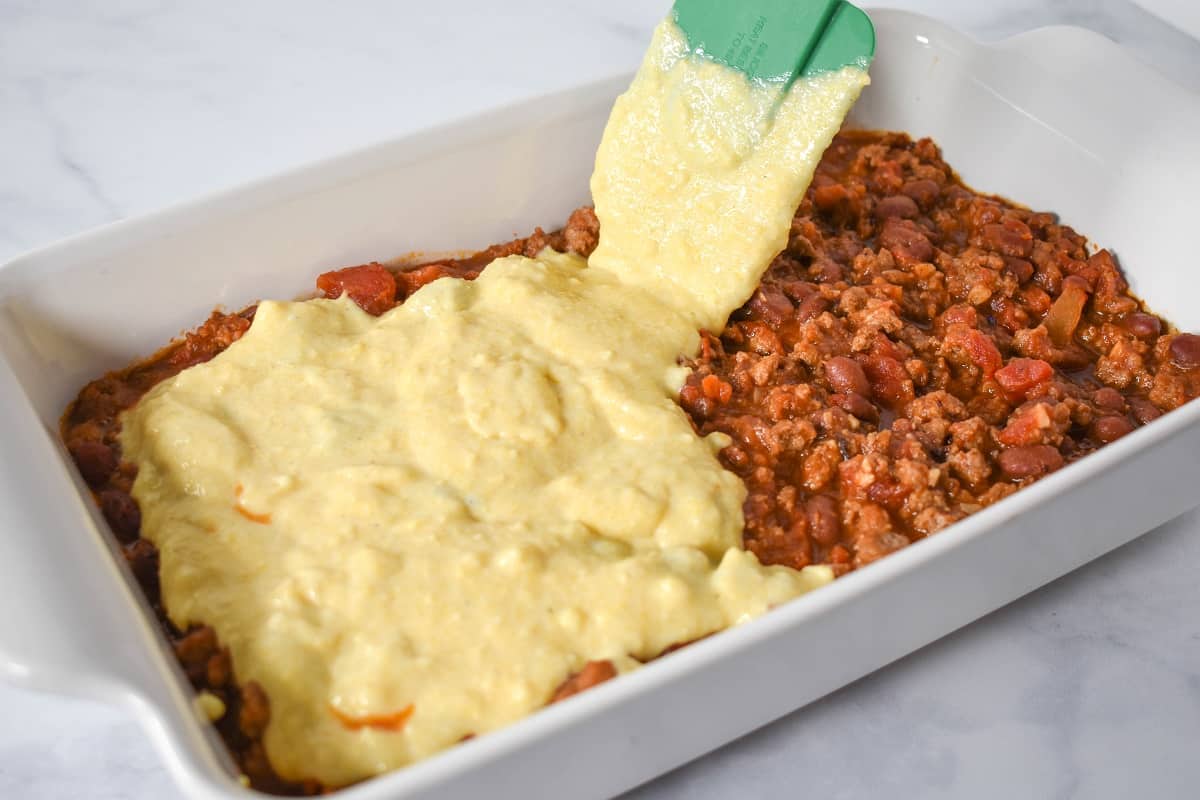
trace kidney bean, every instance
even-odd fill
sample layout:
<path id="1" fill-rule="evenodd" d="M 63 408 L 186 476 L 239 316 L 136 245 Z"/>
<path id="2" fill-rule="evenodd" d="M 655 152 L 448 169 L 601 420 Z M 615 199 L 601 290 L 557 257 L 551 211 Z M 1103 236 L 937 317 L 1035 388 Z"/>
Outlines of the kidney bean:
<path id="1" fill-rule="evenodd" d="M 264 782 L 268 785 L 278 779 L 267 756 L 261 741 L 253 740 L 239 753 L 238 764 L 254 786 Z"/>
<path id="2" fill-rule="evenodd" d="M 878 220 L 885 220 L 891 218 L 901 218 L 910 219 L 919 215 L 919 209 L 916 202 L 910 197 L 902 194 L 885 197 L 876 204 L 873 214 Z"/>
<path id="3" fill-rule="evenodd" d="M 1039 315 L 1045 314 L 1050 308 L 1052 304 L 1052 300 L 1049 294 L 1037 285 L 1030 285 L 1022 288 L 1019 294 L 1020 298 L 1027 310 Z"/>
<path id="4" fill-rule="evenodd" d="M 177 657 L 185 666 L 193 666 L 207 661 L 217 651 L 217 638 L 214 629 L 208 625 L 190 631 L 174 644 L 174 649 Z"/>
<path id="5" fill-rule="evenodd" d="M 932 179 L 918 179 L 906 183 L 901 187 L 901 192 L 912 199 L 922 207 L 926 208 L 936 201 L 941 191 L 939 184 Z"/>
<path id="6" fill-rule="evenodd" d="M 754 316 L 776 326 L 793 313 L 794 306 L 789 298 L 778 288 L 763 285 L 759 288 L 747 303 L 747 307 Z"/>
<path id="7" fill-rule="evenodd" d="M 1040 359 L 1012 358 L 1007 365 L 996 371 L 994 377 L 1004 391 L 1011 399 L 1016 400 L 1024 399 L 1030 390 L 1051 379 L 1054 375 L 1053 367 L 1048 363 Z"/>
<path id="8" fill-rule="evenodd" d="M 911 221 L 892 218 L 885 222 L 878 239 L 880 246 L 889 250 L 897 261 L 905 265 L 929 261 L 933 256 L 934 248 L 926 235 Z"/>
<path id="9" fill-rule="evenodd" d="M 863 396 L 855 393 L 836 393 L 829 396 L 829 401 L 859 419 L 866 421 L 876 421 L 879 417 L 878 409 Z"/>
<path id="10" fill-rule="evenodd" d="M 808 499 L 805 504 L 805 508 L 809 529 L 809 534 L 812 540 L 825 547 L 836 545 L 840 537 L 841 525 L 836 502 L 833 498 L 825 495 L 818 495 Z"/>
<path id="11" fill-rule="evenodd" d="M 990 249 L 1003 255 L 1021 258 L 1027 258 L 1032 252 L 1032 233 L 1027 225 L 1019 220 L 1008 218 L 997 224 L 988 224 L 983 226 L 982 237 L 984 244 Z"/>
<path id="12" fill-rule="evenodd" d="M 1093 397 L 1093 401 L 1098 407 L 1109 410 L 1120 411 L 1124 409 L 1125 405 L 1124 399 L 1120 392 L 1110 387 L 1102 387 L 1094 392 Z"/>
<path id="13" fill-rule="evenodd" d="M 681 388 L 679 397 L 681 406 L 690 414 L 702 418 L 710 417 L 717 409 L 718 405 L 717 401 L 707 396 L 700 385 L 694 382 L 694 376 Z"/>
<path id="14" fill-rule="evenodd" d="M 1162 416 L 1163 412 L 1151 402 L 1144 398 L 1129 398 L 1129 405 L 1134 418 L 1140 423 L 1144 425 Z"/>
<path id="15" fill-rule="evenodd" d="M 846 394 L 854 393 L 866 397 L 870 397 L 871 387 L 861 365 L 853 359 L 843 356 L 837 356 L 828 360 L 825 365 L 826 379 L 835 392 Z"/>
<path id="16" fill-rule="evenodd" d="M 79 440 L 70 443 L 68 447 L 70 453 L 85 481 L 92 487 L 98 487 L 106 483 L 117 467 L 118 460 L 112 448 L 102 442 L 93 440 Z"/>
<path id="17" fill-rule="evenodd" d="M 902 406 L 913 399 L 915 389 L 907 372 L 899 361 L 888 356 L 872 356 L 865 369 L 871 384 L 873 397 L 897 407 Z"/>
<path id="18" fill-rule="evenodd" d="M 1126 417 L 1113 415 L 1100 417 L 1094 420 L 1090 428 L 1091 437 L 1102 443 L 1108 443 L 1119 439 L 1133 430 L 1133 426 Z"/>
<path id="19" fill-rule="evenodd" d="M 1005 475 L 1010 478 L 1017 479 L 1039 476 L 1056 470 L 1063 466 L 1064 461 L 1060 451 L 1049 445 L 1029 445 L 1004 449 L 998 457 L 998 464 Z"/>
<path id="20" fill-rule="evenodd" d="M 830 302 L 819 293 L 813 293 L 806 297 L 800 304 L 796 313 L 796 317 L 801 323 L 818 316 L 829 308 Z"/>
<path id="21" fill-rule="evenodd" d="M 232 668 L 230 652 L 227 648 L 223 648 L 207 660 L 206 669 L 206 677 L 209 687 L 221 687 L 225 685 L 232 675 Z"/>
<path id="22" fill-rule="evenodd" d="M 138 583 L 147 591 L 157 591 L 159 586 L 158 569 L 159 565 L 157 548 L 147 540 L 138 538 L 126 547 L 124 551 L 127 562 Z"/>
<path id="23" fill-rule="evenodd" d="M 1200 335 L 1186 333 L 1175 336 L 1171 341 L 1169 350 L 1171 363 L 1180 369 L 1189 370 L 1200 367 Z"/>
<path id="24" fill-rule="evenodd" d="M 991 306 L 995 313 L 996 321 L 1010 333 L 1025 329 L 1030 321 L 1029 313 L 1012 300 L 1001 295 L 995 295 L 991 302 Z"/>
<path id="25" fill-rule="evenodd" d="M 123 543 L 131 542 L 137 538 L 140 530 L 141 516 L 139 507 L 130 495 L 119 490 L 109 489 L 98 493 L 97 498 L 103 515 L 117 537 Z"/>
<path id="26" fill-rule="evenodd" d="M 1128 315 L 1120 321 L 1123 327 L 1137 337 L 1143 339 L 1151 339 L 1157 337 L 1161 332 L 1161 322 L 1158 317 L 1140 312 L 1136 312 Z"/>
<path id="27" fill-rule="evenodd" d="M 268 698 L 261 685 L 254 681 L 249 681 L 241 686 L 241 705 L 238 715 L 238 728 L 246 736 L 251 739 L 257 739 L 262 736 L 270 719 L 270 707 Z"/>
<path id="28" fill-rule="evenodd" d="M 877 332 L 875 336 L 875 340 L 872 344 L 869 353 L 870 357 L 877 357 L 884 356 L 903 362 L 906 358 L 906 352 L 902 349 L 885 334 L 881 332 Z"/>

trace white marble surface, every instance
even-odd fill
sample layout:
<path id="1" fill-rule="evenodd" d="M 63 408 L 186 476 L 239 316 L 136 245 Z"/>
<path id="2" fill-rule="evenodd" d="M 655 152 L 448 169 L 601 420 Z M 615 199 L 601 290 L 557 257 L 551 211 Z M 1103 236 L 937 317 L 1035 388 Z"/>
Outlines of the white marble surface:
<path id="1" fill-rule="evenodd" d="M 0 0 L 0 260 L 77 231 L 496 104 L 629 68 L 637 62 L 651 26 L 666 10 L 667 0 L 577 0 L 302 2 L 187 3 L 182 0 Z M 1197 797 L 1200 789 L 1200 515 L 1194 512 L 950 637 L 631 794 L 642 798 L 816 797 L 1041 798 Z M 0 687 L 0 798 L 164 798 L 176 792 L 141 730 L 122 710 Z M 1123 0 L 919 0 L 879 3 L 927 12 L 987 40 L 1051 22 L 1086 25 L 1110 36 L 1187 87 L 1200 91 L 1200 44 Z"/>

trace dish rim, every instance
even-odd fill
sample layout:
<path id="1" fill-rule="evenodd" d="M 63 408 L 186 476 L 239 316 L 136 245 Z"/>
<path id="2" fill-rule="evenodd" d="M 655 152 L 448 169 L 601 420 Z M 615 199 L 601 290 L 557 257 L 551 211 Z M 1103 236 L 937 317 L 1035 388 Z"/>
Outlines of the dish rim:
<path id="1" fill-rule="evenodd" d="M 941 555 L 964 546 L 1006 522 L 1109 469 L 1119 461 L 1153 446 L 1200 422 L 1200 403 L 1193 402 L 944 530 L 762 616 L 659 659 L 630 674 L 538 712 L 507 727 L 449 749 L 430 758 L 337 791 L 337 797 L 360 800 L 428 789 L 451 774 L 467 771 L 576 724 L 608 706 L 631 701 L 687 674 L 699 671 L 755 643 L 785 634 L 789 628 L 820 616 Z M 194 225 L 213 211 L 227 211 L 230 205 L 253 205 L 260 196 L 280 197 L 361 172 L 376 157 L 415 142 L 418 149 L 428 147 L 444 131 L 480 124 L 493 115 L 536 108 L 556 98 L 621 90 L 632 73 L 624 71 L 586 84 L 473 113 L 465 113 L 429 128 L 324 158 L 75 235 L 14 257 L 0 268 L 0 293 L 11 282 L 35 280 L 38 262 L 80 249 L 104 249 L 151 231 Z M 175 727 L 167 712 L 131 683 L 109 682 L 80 665 L 75 689 L 80 693 L 132 707 L 185 791 L 216 797 L 262 797 L 261 793 L 242 787 L 233 775 L 215 774 L 195 755 L 191 740 Z M 1071 26 L 1048 26 L 990 43 L 981 42 L 925 15 L 893 10 L 871 10 L 871 17 L 907 20 L 909 26 L 931 30 L 948 49 L 1019 50 L 1059 36 L 1074 37 L 1119 58 L 1158 80 L 1175 84 L 1134 59 L 1112 41 L 1095 32 Z M 22 669 L 19 659 L 0 653 L 0 670 L 19 683 L 37 683 L 43 679 Z M 162 640 L 158 631 L 139 625 L 136 634 Z M 173 685 L 174 692 L 187 700 L 191 688 Z M 107 531 L 92 530 L 93 535 L 108 540 Z M 107 567 L 122 569 L 115 561 Z"/>

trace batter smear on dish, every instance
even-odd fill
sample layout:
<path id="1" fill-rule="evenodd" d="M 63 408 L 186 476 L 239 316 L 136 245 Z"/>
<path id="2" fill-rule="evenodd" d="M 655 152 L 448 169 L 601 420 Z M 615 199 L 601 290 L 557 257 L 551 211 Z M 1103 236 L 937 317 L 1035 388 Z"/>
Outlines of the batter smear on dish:
<path id="1" fill-rule="evenodd" d="M 1200 394 L 1200 337 L 1175 332 L 1131 297 L 1114 259 L 1047 214 L 1035 213 L 964 188 L 930 140 L 914 142 L 902 134 L 839 134 L 793 217 L 803 183 L 779 165 L 755 165 L 779 180 L 777 218 L 739 224 L 734 266 L 774 258 L 761 281 L 753 270 L 704 285 L 664 265 L 633 273 L 673 231 L 648 215 L 629 217 L 635 237 L 599 235 L 621 220 L 606 213 L 605 200 L 632 188 L 595 185 L 600 216 L 578 209 L 563 231 L 495 246 L 469 259 L 434 262 L 396 272 L 374 264 L 324 274 L 317 285 L 334 303 L 268 304 L 234 315 L 215 314 L 205 326 L 152 359 L 87 386 L 64 420 L 64 436 L 152 601 L 160 595 L 158 553 L 129 493 L 134 468 L 117 443 L 122 412 L 164 379 L 186 384 L 194 366 L 208 361 L 214 376 L 241 363 L 250 381 L 268 380 L 265 365 L 250 358 L 275 325 L 305 335 L 286 315 L 320 315 L 349 346 L 418 314 L 436 326 L 440 301 L 478 315 L 503 313 L 503 285 L 536 297 L 546 281 L 643 298 L 662 319 L 625 315 L 608 344 L 578 342 L 597 364 L 622 360 L 659 363 L 656 380 L 643 383 L 648 434 L 677 432 L 682 476 L 717 489 L 713 497 L 689 506 L 673 531 L 692 538 L 664 547 L 657 534 L 636 541 L 594 531 L 611 513 L 638 514 L 637 503 L 608 503 L 581 538 L 601 546 L 587 556 L 619 576 L 622 562 L 659 559 L 689 594 L 688 620 L 645 618 L 663 599 L 642 584 L 641 607 L 612 629 L 650 644 L 589 650 L 591 640 L 556 619 L 564 638 L 588 644 L 566 660 L 553 642 L 519 680 L 540 683 L 529 709 L 586 688 L 673 646 L 730 623 L 738 607 L 756 613 L 766 605 L 878 558 L 977 510 Z M 207 703 L 240 765 L 259 788 L 307 793 L 340 783 L 285 767 L 270 740 L 290 698 L 247 666 L 246 650 L 271 646 L 271 635 L 294 624 L 288 604 L 305 598 L 293 579 L 282 599 L 229 594 L 227 603 L 256 605 L 267 634 L 230 650 L 230 628 L 210 614 L 181 615 L 164 585 L 168 630 L 192 682 L 216 700 Z M 371 702 L 371 681 L 306 707 L 331 738 L 345 737 L 378 761 L 408 745 L 426 705 L 418 694 Z M 544 412 L 506 421 L 493 384 L 471 385 L 472 377 L 439 395 L 448 418 L 428 421 L 435 432 L 458 413 L 478 437 L 509 430 L 523 453 L 563 433 L 561 392 L 535 390 L 520 402 Z M 258 463 L 251 457 L 221 465 L 211 505 L 221 524 L 178 540 L 206 543 L 223 536 L 256 537 L 286 522 L 288 481 L 246 480 Z M 361 513 L 357 494 L 326 522 L 336 535 L 322 540 L 310 524 L 322 570 L 362 569 L 369 578 L 399 556 L 387 547 L 338 534 L 349 526 L 367 530 L 384 519 Z M 481 547 L 489 571 L 509 569 L 516 587 L 545 565 L 548 549 L 523 550 L 524 539 L 511 548 Z M 345 651 L 349 674 L 358 675 L 377 643 L 369 635 Z M 467 524 L 479 514 L 450 479 L 444 505 L 415 513 L 441 514 L 456 498 Z M 334 589 L 381 616 L 387 601 L 346 584 Z M 275 360 L 333 345 L 325 335 L 288 344 Z M 737 565 L 738 587 L 723 597 L 712 591 L 728 562 Z M 363 376 L 347 369 L 331 392 L 344 401 Z M 599 591 L 576 608 L 584 615 L 612 609 Z M 327 608 L 322 602 L 299 621 L 318 634 Z M 370 478 L 345 483 L 346 491 L 374 495 L 382 486 Z M 212 398 L 199 392 L 179 395 L 206 417 Z M 340 432 L 361 424 L 362 414 L 345 413 L 331 423 Z M 678 547 L 705 555 L 689 563 L 665 563 Z M 705 512 L 717 528 L 688 528 L 686 516 Z M 679 427 L 670 398 L 676 393 L 692 424 Z M 461 650 L 469 666 L 479 630 L 468 630 Z M 407 388 L 397 379 L 368 389 L 398 394 Z M 532 628 L 553 616 L 538 608 L 524 622 Z M 675 211 L 674 221 L 703 212 L 700 203 Z M 289 407 L 277 424 L 310 420 Z M 569 558 L 578 558 L 570 533 L 559 537 Z M 720 463 L 742 481 L 710 468 L 715 446 Z M 672 371 L 671 340 L 675 355 L 695 354 Z M 644 469 L 635 452 L 625 471 Z M 138 460 L 138 482 L 146 481 L 146 461 Z M 324 493 L 342 491 L 326 479 Z"/>

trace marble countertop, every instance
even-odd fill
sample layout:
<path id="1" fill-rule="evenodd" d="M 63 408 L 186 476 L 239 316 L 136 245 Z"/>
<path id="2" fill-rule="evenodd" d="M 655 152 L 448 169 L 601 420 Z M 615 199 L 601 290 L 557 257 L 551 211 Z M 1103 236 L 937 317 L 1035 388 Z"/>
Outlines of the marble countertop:
<path id="1" fill-rule="evenodd" d="M 80 230 L 501 103 L 577 83 L 634 66 L 667 0 L 545 0 L 321 3 L 316 0 L 203 4 L 172 0 L 0 0 L 0 260 Z M 969 798 L 1196 797 L 1200 786 L 1200 604 L 1200 512 L 1193 512 L 927 648 L 759 731 L 631 793 L 638 800 L 780 796 Z M 177 794 L 143 731 L 124 711 L 0 686 L 0 798 L 163 798 Z M 1078 24 L 1103 32 L 1188 88 L 1200 92 L 1200 44 L 1125 0 L 918 0 L 875 4 L 926 12 L 986 40 L 1045 24 Z"/>

